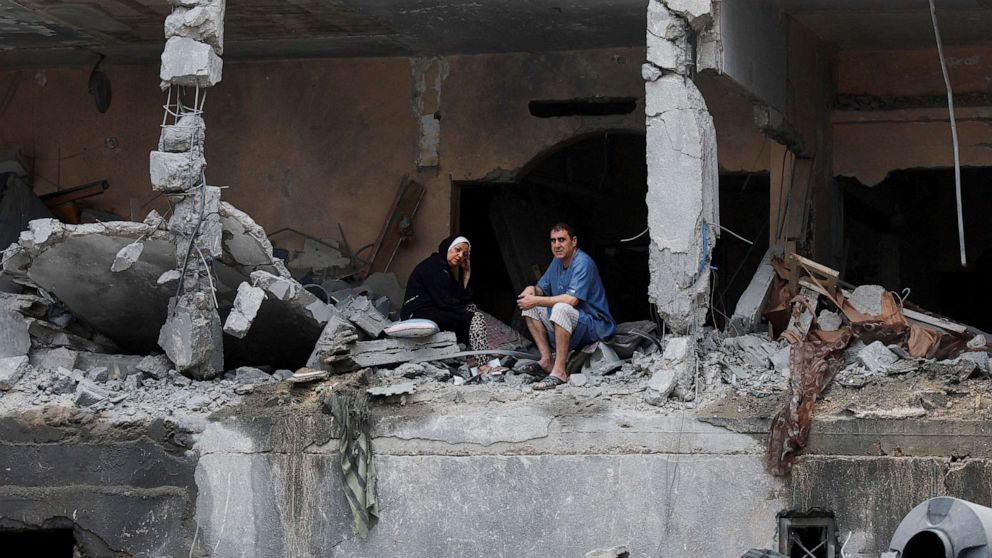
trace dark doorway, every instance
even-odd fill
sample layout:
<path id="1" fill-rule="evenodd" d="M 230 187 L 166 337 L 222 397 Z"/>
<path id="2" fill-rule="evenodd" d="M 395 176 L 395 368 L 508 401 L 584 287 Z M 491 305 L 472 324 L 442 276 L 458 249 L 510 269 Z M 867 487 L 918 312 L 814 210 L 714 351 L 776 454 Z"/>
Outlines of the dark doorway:
<path id="1" fill-rule="evenodd" d="M 735 307 L 738 300 L 750 282 L 768 248 L 769 228 L 769 196 L 770 182 L 768 173 L 755 174 L 727 173 L 719 176 L 719 202 L 721 226 L 749 240 L 750 244 L 724 231 L 714 250 L 711 265 L 716 268 L 713 277 L 713 295 L 711 299 L 711 325 L 722 329 Z"/>
<path id="2" fill-rule="evenodd" d="M 649 319 L 647 233 L 630 242 L 621 242 L 643 232 L 647 226 L 646 142 L 643 134 L 624 132 L 600 132 L 571 141 L 538 158 L 516 183 L 458 183 L 457 220 L 461 232 L 473 242 L 473 278 L 476 303 L 483 309 L 509 324 L 516 314 L 515 296 L 525 286 L 535 283 L 552 259 L 547 239 L 550 226 L 559 221 L 568 222 L 578 229 L 579 246 L 596 261 L 606 290 L 610 308 L 617 322 Z"/>
<path id="3" fill-rule="evenodd" d="M 992 295 L 987 287 L 992 283 L 992 230 L 987 217 L 992 211 L 992 199 L 985 190 L 992 184 L 992 168 L 962 168 L 962 198 L 968 266 L 961 268 L 953 174 L 953 169 L 923 169 L 894 171 L 878 186 L 868 187 L 851 178 L 839 178 L 844 202 L 844 279 L 856 285 L 877 284 L 894 291 L 910 288 L 909 302 L 986 331 L 992 329 Z"/>

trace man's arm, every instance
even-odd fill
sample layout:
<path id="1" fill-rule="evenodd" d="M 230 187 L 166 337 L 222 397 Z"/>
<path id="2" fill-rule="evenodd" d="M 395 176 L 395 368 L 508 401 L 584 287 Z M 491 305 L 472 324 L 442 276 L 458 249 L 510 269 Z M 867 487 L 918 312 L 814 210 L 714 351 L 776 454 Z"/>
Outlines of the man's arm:
<path id="1" fill-rule="evenodd" d="M 543 296 L 543 292 L 539 287 L 531 286 L 527 286 L 518 297 L 518 307 L 523 310 L 528 310 L 535 307 L 552 307 L 558 303 L 565 303 L 575 307 L 579 304 L 579 299 L 573 296 L 567 294 L 563 294 L 555 296 Z"/>

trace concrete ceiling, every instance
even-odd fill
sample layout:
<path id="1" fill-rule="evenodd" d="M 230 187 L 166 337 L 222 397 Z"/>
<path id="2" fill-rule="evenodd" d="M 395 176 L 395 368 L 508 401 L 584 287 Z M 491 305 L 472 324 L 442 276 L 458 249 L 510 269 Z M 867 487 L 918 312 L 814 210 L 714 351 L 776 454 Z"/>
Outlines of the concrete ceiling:
<path id="1" fill-rule="evenodd" d="M 225 27 L 225 60 L 246 60 L 279 58 L 517 52 L 530 52 L 644 45 L 647 0 L 487 0 L 440 2 L 429 0 L 228 0 Z M 156 61 L 163 47 L 163 22 L 170 9 L 168 0 L 0 0 L 0 69 L 93 63 L 96 51 L 107 55 L 111 64 Z"/>
<path id="2" fill-rule="evenodd" d="M 784 11 L 810 29 L 822 39 L 842 50 L 888 50 L 933 48 L 935 44 L 928 0 L 778 0 Z M 992 0 L 934 0 L 938 17 L 942 40 L 946 46 L 992 44 Z"/>

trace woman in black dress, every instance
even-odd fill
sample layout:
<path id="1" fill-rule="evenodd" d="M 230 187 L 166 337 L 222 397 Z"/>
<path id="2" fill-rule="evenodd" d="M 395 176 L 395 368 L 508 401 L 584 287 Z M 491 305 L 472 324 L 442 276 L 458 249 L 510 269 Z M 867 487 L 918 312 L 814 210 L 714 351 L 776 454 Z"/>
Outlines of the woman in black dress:
<path id="1" fill-rule="evenodd" d="M 459 235 L 452 235 L 441 241 L 437 251 L 418 264 L 412 273 L 407 283 L 404 305 L 401 310 L 401 319 L 421 318 L 434 321 L 443 330 L 455 332 L 458 341 L 469 346 L 473 350 L 484 350 L 488 348 L 484 315 L 471 303 L 472 290 L 468 287 L 471 275 L 471 245 L 467 238 Z"/>

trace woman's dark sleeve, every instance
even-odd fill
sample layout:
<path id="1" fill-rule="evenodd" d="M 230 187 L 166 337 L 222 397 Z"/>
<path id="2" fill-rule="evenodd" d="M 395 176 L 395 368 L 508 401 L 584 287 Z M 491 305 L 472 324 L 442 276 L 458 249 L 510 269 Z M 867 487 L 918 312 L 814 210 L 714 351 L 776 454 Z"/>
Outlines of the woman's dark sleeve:
<path id="1" fill-rule="evenodd" d="M 429 276 L 425 277 L 421 284 L 426 291 L 428 296 L 437 308 L 443 310 L 450 310 L 459 309 L 464 306 L 459 292 L 451 280 L 450 275 L 442 269 L 432 270 Z"/>

